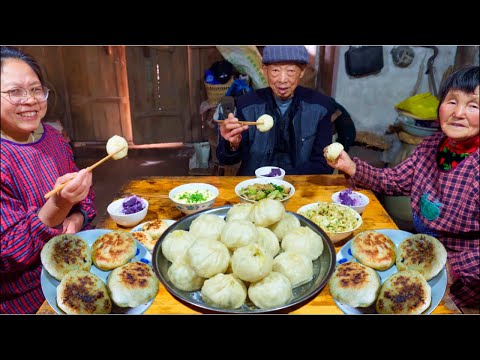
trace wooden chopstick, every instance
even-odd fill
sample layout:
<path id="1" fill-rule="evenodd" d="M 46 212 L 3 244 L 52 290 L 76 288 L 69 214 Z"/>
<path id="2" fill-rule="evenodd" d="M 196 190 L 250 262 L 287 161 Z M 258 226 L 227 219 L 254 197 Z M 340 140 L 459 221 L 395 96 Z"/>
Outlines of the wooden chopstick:
<path id="1" fill-rule="evenodd" d="M 89 167 L 86 168 L 87 171 L 90 172 L 95 168 L 110 158 L 117 153 L 124 149 L 126 147 L 123 147 L 113 153 L 108 155 L 94 164 Z M 56 188 L 55 188 L 43 196 L 46 200 L 47 199 L 57 193 L 65 187 L 72 179 L 69 180 Z"/>
<path id="2" fill-rule="evenodd" d="M 254 122 L 250 121 L 238 121 L 239 124 L 248 125 L 256 125 L 263 124 L 263 121 Z M 222 123 L 226 120 L 213 120 L 219 123 Z"/>

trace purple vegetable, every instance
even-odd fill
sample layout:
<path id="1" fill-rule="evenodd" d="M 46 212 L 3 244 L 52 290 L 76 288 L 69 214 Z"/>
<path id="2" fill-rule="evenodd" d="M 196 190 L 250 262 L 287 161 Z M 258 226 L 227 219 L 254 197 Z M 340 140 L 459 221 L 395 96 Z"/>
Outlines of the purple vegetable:
<path id="1" fill-rule="evenodd" d="M 339 196 L 338 197 L 341 204 L 349 206 L 359 206 L 364 204 L 364 203 L 360 197 L 354 193 L 353 193 L 351 188 L 348 189 L 340 192 Z"/>
<path id="2" fill-rule="evenodd" d="M 270 173 L 264 175 L 264 176 L 271 177 L 277 176 L 281 176 L 281 170 L 278 168 L 272 168 L 270 172 Z"/>
<path id="3" fill-rule="evenodd" d="M 125 214 L 131 214 L 136 213 L 144 209 L 144 205 L 140 198 L 138 196 L 134 195 L 133 196 L 125 198 L 123 202 L 122 203 L 122 208 L 123 206 L 122 213 Z"/>

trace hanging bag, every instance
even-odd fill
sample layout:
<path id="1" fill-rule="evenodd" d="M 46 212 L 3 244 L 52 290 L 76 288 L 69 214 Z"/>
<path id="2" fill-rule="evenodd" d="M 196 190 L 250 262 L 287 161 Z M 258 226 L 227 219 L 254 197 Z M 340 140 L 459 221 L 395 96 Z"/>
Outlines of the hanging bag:
<path id="1" fill-rule="evenodd" d="M 384 65 L 383 56 L 383 46 L 367 46 L 353 47 L 351 45 L 345 53 L 345 64 L 347 75 L 355 77 L 360 77 L 375 74 L 380 72 Z"/>

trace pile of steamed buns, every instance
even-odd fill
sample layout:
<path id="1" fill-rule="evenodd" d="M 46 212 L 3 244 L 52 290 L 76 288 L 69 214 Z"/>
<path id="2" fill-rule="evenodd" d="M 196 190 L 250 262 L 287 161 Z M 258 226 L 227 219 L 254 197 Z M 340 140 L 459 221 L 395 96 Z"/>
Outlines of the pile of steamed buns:
<path id="1" fill-rule="evenodd" d="M 278 307 L 289 303 L 293 297 L 292 289 L 313 280 L 313 262 L 323 253 L 323 239 L 308 227 L 301 226 L 300 221 L 292 213 L 287 213 L 282 202 L 266 198 L 254 203 L 239 203 L 230 208 L 225 218 L 211 214 L 201 214 L 191 224 L 189 230 L 174 230 L 165 237 L 161 244 L 161 249 L 164 256 L 171 264 L 167 273 L 170 282 L 177 288 L 184 291 L 200 291 L 203 302 L 214 307 L 225 309 L 237 309 L 246 304 L 247 298 L 257 307 L 263 309 Z"/>

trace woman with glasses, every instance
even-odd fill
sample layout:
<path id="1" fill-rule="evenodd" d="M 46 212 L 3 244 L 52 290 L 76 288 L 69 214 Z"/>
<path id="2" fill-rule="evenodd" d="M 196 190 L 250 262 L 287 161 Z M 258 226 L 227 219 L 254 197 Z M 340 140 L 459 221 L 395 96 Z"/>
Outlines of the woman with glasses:
<path id="1" fill-rule="evenodd" d="M 0 237 L 0 313 L 35 313 L 45 299 L 40 286 L 41 260 L 40 252 L 44 244 L 53 237 L 63 233 L 72 234 L 88 227 L 96 214 L 92 184 L 92 174 L 84 169 L 79 171 L 75 164 L 71 147 L 61 134 L 54 128 L 40 122 L 46 113 L 49 90 L 45 85 L 40 67 L 33 58 L 13 47 L 0 46 L 1 120 L 1 178 L 0 201 L 1 212 Z M 54 188 L 68 181 L 72 180 L 59 192 L 45 201 L 44 195 Z"/>

